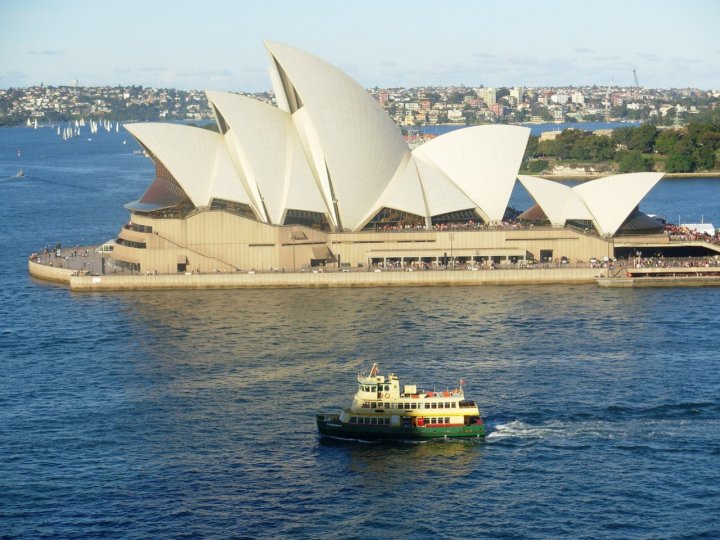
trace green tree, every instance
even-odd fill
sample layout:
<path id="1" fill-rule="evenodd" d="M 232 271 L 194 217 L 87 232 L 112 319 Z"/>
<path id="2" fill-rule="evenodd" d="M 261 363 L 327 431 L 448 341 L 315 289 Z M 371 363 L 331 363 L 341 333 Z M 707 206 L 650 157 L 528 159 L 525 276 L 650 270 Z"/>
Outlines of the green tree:
<path id="1" fill-rule="evenodd" d="M 524 159 L 526 160 L 531 157 L 534 157 L 538 150 L 538 143 L 539 137 L 530 135 L 527 143 L 524 155 Z"/>
<path id="2" fill-rule="evenodd" d="M 634 128 L 630 127 L 621 127 L 613 130 L 611 137 L 611 140 L 614 146 L 620 145 L 629 146 L 633 131 Z"/>
<path id="3" fill-rule="evenodd" d="M 638 150 L 632 150 L 627 152 L 623 152 L 618 161 L 619 168 L 619 172 L 623 173 L 647 171 L 650 169 L 649 162 L 643 158 L 642 153 Z"/>
<path id="4" fill-rule="evenodd" d="M 700 145 L 695 147 L 692 155 L 695 166 L 695 170 L 712 170 L 715 163 L 715 153 L 711 147 L 706 145 Z"/>
<path id="5" fill-rule="evenodd" d="M 570 154 L 572 158 L 583 161 L 602 161 L 610 159 L 614 156 L 614 152 L 610 138 L 603 136 L 599 136 L 592 134 L 588 134 L 576 140 L 573 145 Z"/>
<path id="6" fill-rule="evenodd" d="M 686 153 L 679 151 L 672 151 L 665 162 L 665 171 L 669 173 L 682 172 L 690 172 L 694 171 L 694 164 L 692 160 L 692 156 Z"/>
<path id="7" fill-rule="evenodd" d="M 546 170 L 549 164 L 548 160 L 533 160 L 528 162 L 527 168 L 531 173 L 536 174 Z"/>
<path id="8" fill-rule="evenodd" d="M 657 129 L 653 126 L 648 124 L 644 124 L 641 126 L 633 129 L 628 146 L 629 150 L 638 150 L 644 153 L 651 152 L 658 134 Z"/>
<path id="9" fill-rule="evenodd" d="M 679 133 L 673 129 L 664 129 L 659 132 L 658 136 L 656 139 L 654 148 L 657 153 L 664 154 L 669 154 L 674 151 L 679 139 Z"/>

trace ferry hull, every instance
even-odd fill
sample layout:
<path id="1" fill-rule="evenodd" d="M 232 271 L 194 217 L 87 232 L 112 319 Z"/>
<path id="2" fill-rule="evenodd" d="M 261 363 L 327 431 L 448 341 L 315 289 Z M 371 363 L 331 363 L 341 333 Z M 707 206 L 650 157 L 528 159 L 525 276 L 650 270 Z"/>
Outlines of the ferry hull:
<path id="1" fill-rule="evenodd" d="M 327 420 L 325 415 L 317 415 L 318 430 L 323 435 L 350 439 L 373 440 L 418 440 L 452 438 L 485 438 L 485 429 L 483 424 L 466 426 L 430 427 L 405 427 L 361 425 L 353 425 L 342 423 L 338 420 Z"/>

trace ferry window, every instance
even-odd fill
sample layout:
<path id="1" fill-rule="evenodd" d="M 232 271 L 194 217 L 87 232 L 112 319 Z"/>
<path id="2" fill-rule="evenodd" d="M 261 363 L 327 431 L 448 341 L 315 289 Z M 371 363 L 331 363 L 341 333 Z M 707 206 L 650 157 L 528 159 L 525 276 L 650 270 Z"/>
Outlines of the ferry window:
<path id="1" fill-rule="evenodd" d="M 405 403 L 403 408 L 407 410 L 411 408 L 411 404 L 409 403 Z"/>
<path id="2" fill-rule="evenodd" d="M 375 424 L 377 423 L 377 419 L 376 418 L 372 418 L 371 420 L 371 424 Z"/>
<path id="3" fill-rule="evenodd" d="M 391 404 L 389 402 L 385 402 L 387 403 L 384 403 L 384 408 L 388 409 L 388 407 L 389 409 Z"/>
<path id="4" fill-rule="evenodd" d="M 437 403 L 433 402 L 432 405 L 432 409 L 436 409 L 437 407 Z"/>
<path id="5" fill-rule="evenodd" d="M 372 408 L 376 408 L 376 404 L 377 406 L 376 402 L 371 402 L 371 406 Z"/>
<path id="6" fill-rule="evenodd" d="M 428 409 L 430 408 L 430 404 L 429 403 L 425 403 L 425 408 Z"/>
<path id="7" fill-rule="evenodd" d="M 366 401 L 362 403 L 362 407 L 364 408 L 368 408 L 370 407 L 370 403 Z"/>
<path id="8" fill-rule="evenodd" d="M 445 423 L 448 424 L 450 423 L 450 418 L 448 417 L 445 418 Z"/>
<path id="9" fill-rule="evenodd" d="M 445 402 L 445 408 L 451 408 L 451 403 L 449 402 Z"/>
<path id="10" fill-rule="evenodd" d="M 356 423 L 356 419 L 357 421 L 356 417 L 351 417 L 350 419 L 350 423 Z"/>

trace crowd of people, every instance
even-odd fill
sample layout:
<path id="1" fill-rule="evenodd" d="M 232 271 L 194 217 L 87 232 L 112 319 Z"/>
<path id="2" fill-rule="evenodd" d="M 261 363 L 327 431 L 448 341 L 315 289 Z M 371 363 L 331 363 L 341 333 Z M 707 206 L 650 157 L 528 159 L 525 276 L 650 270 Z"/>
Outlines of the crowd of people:
<path id="1" fill-rule="evenodd" d="M 682 226 L 669 224 L 665 226 L 665 232 L 671 241 L 701 241 L 711 243 L 716 245 L 720 245 L 720 234 L 711 235 L 707 233 L 695 230 Z"/>
<path id="2" fill-rule="evenodd" d="M 427 230 L 438 231 L 471 230 L 494 230 L 507 229 L 532 228 L 534 224 L 530 224 L 513 220 L 506 220 L 498 222 L 484 223 L 468 220 L 469 221 L 435 223 L 429 227 L 422 223 L 417 222 L 413 223 L 393 223 L 377 224 L 367 229 L 378 231 L 386 231 L 390 232 L 401 231 L 423 231 Z"/>

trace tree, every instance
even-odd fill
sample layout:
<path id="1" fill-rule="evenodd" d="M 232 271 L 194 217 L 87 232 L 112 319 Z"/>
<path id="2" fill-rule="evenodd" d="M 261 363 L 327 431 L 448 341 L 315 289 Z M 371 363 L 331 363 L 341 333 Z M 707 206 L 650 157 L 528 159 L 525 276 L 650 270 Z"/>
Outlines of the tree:
<path id="1" fill-rule="evenodd" d="M 619 172 L 623 173 L 647 171 L 650 169 L 649 164 L 643 157 L 641 152 L 637 150 L 632 150 L 627 152 L 623 152 L 618 162 L 619 166 Z"/>
<path id="2" fill-rule="evenodd" d="M 570 152 L 570 156 L 575 159 L 583 161 L 602 161 L 612 159 L 614 152 L 610 139 L 605 136 L 599 136 L 592 134 L 588 134 L 576 140 Z"/>
<path id="3" fill-rule="evenodd" d="M 665 163 L 665 169 L 667 173 L 682 172 L 692 172 L 694 169 L 694 164 L 692 160 L 692 156 L 686 153 L 679 151 L 673 151 L 668 157 Z"/>
<path id="4" fill-rule="evenodd" d="M 539 137 L 530 135 L 527 143 L 524 155 L 524 159 L 526 160 L 531 157 L 534 157 L 538 150 L 538 143 Z"/>
<path id="5" fill-rule="evenodd" d="M 654 149 L 657 153 L 664 154 L 669 154 L 673 152 L 679 139 L 679 133 L 673 129 L 665 129 L 661 130 L 655 141 Z"/>
<path id="6" fill-rule="evenodd" d="M 531 173 L 536 174 L 546 170 L 549 164 L 548 160 L 533 160 L 528 162 L 527 168 Z"/>
<path id="7" fill-rule="evenodd" d="M 629 150 L 638 150 L 645 153 L 652 151 L 656 139 L 658 135 L 657 129 L 654 126 L 647 124 L 641 126 L 633 129 L 628 146 Z"/>
<path id="8" fill-rule="evenodd" d="M 627 147 L 630 143 L 631 138 L 632 134 L 634 128 L 630 127 L 623 127 L 614 129 L 611 135 L 611 140 L 614 146 L 621 145 Z"/>
<path id="9" fill-rule="evenodd" d="M 693 152 L 693 161 L 695 166 L 695 170 L 710 170 L 714 167 L 715 161 L 715 154 L 710 146 L 702 145 L 698 145 Z"/>

